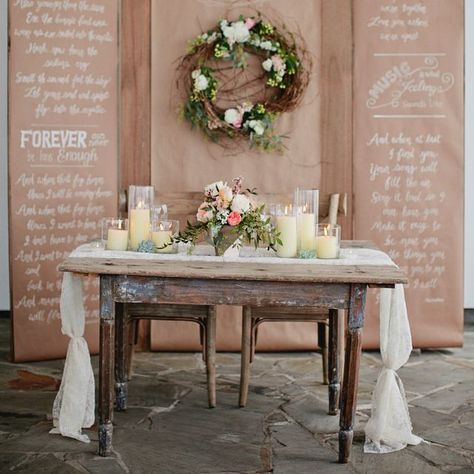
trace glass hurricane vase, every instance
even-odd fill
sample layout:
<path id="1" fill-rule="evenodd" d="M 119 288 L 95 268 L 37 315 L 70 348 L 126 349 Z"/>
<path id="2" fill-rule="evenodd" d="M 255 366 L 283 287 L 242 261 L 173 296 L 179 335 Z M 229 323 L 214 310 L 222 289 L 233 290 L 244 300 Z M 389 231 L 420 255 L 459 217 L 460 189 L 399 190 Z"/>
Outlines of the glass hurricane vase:
<path id="1" fill-rule="evenodd" d="M 220 256 L 224 255 L 225 251 L 235 243 L 239 236 L 234 232 L 234 228 L 228 225 L 225 225 L 221 227 L 212 226 L 208 228 L 208 242 L 213 246 L 214 250 L 215 256 Z"/>

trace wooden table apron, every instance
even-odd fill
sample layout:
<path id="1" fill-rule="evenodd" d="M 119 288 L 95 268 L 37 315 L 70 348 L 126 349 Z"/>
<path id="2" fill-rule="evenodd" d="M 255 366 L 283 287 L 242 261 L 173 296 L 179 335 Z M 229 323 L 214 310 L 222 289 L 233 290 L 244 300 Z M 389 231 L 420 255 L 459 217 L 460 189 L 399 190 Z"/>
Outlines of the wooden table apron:
<path id="1" fill-rule="evenodd" d="M 352 444 L 361 348 L 361 334 L 364 321 L 365 300 L 368 287 L 393 287 L 397 283 L 406 283 L 407 279 L 403 271 L 391 265 L 373 266 L 350 265 L 346 266 L 318 265 L 255 264 L 221 262 L 174 262 L 68 257 L 58 270 L 82 274 L 97 274 L 100 278 L 100 345 L 99 380 L 99 455 L 108 456 L 112 450 L 112 428 L 114 397 L 115 327 L 120 331 L 123 326 L 122 304 L 145 303 L 258 306 L 315 307 L 323 310 L 336 309 L 348 310 L 346 334 L 344 373 L 340 404 L 339 462 L 348 462 Z"/>

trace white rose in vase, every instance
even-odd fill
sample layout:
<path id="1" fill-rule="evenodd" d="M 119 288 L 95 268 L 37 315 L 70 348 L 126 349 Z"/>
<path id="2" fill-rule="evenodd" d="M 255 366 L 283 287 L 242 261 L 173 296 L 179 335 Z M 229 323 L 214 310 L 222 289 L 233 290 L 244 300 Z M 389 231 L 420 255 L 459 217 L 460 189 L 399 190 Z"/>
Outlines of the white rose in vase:
<path id="1" fill-rule="evenodd" d="M 223 186 L 223 187 L 219 189 L 219 196 L 223 202 L 231 203 L 229 202 L 231 201 L 233 196 L 232 189 L 228 186 Z"/>
<path id="2" fill-rule="evenodd" d="M 205 191 L 205 195 L 211 197 L 217 197 L 219 194 L 219 190 L 227 186 L 227 184 L 222 181 L 218 181 L 205 186 L 204 191 Z"/>
<path id="3" fill-rule="evenodd" d="M 231 210 L 234 211 L 239 212 L 240 214 L 244 213 L 248 211 L 250 207 L 250 201 L 246 195 L 242 194 L 236 194 L 233 199 L 231 206 Z"/>

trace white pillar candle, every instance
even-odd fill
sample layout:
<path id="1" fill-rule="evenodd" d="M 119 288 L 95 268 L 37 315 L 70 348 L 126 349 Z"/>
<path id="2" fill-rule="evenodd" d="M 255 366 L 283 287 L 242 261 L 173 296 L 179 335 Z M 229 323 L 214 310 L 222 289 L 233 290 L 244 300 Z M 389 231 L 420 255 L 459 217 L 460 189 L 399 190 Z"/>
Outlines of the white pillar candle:
<path id="1" fill-rule="evenodd" d="M 297 257 L 297 224 L 295 216 L 276 216 L 276 231 L 280 234 L 278 238 L 282 241 L 282 245 L 277 244 L 276 249 L 278 257 L 289 258 Z"/>
<path id="2" fill-rule="evenodd" d="M 157 231 L 152 231 L 152 239 L 157 249 L 156 250 L 157 253 L 173 253 L 172 236 L 172 232 L 165 230 L 161 230 Z M 162 247 L 166 245 L 167 246 L 161 249 L 158 247 Z"/>
<path id="3" fill-rule="evenodd" d="M 130 214 L 130 246 L 132 250 L 137 250 L 140 243 L 144 240 L 148 240 L 150 236 L 150 209 L 145 209 L 140 207 L 131 210 Z"/>
<path id="4" fill-rule="evenodd" d="M 127 250 L 128 244 L 128 230 L 123 229 L 119 229 L 109 228 L 107 234 L 106 250 L 114 250 L 123 251 Z"/>
<path id="5" fill-rule="evenodd" d="M 314 213 L 300 213 L 297 218 L 297 226 L 298 234 L 299 250 L 314 250 L 315 246 L 316 226 Z"/>
<path id="6" fill-rule="evenodd" d="M 318 236 L 316 240 L 316 248 L 317 258 L 327 259 L 336 258 L 338 257 L 339 246 L 338 245 L 338 240 L 336 236 L 322 235 L 324 236 Z"/>

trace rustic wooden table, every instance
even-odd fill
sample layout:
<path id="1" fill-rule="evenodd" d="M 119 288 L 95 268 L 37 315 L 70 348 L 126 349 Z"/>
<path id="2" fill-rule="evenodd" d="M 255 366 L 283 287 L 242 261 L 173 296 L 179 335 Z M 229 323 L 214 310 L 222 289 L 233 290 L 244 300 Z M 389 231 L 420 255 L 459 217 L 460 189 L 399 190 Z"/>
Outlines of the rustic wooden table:
<path id="1" fill-rule="evenodd" d="M 344 373 L 340 407 L 339 462 L 348 462 L 352 444 L 361 348 L 361 334 L 364 321 L 365 300 L 368 287 L 392 287 L 398 283 L 406 283 L 407 279 L 403 271 L 391 265 L 299 265 L 258 263 L 162 261 L 137 259 L 120 259 L 69 257 L 60 265 L 59 270 L 82 274 L 97 274 L 100 278 L 100 355 L 99 378 L 99 455 L 106 456 L 111 453 L 112 445 L 114 391 L 115 325 L 123 324 L 121 306 L 125 303 L 154 303 L 208 305 L 233 305 L 306 307 L 311 306 L 322 310 L 337 309 L 348 309 L 346 336 Z M 345 242 L 346 247 L 369 247 L 369 242 Z"/>

